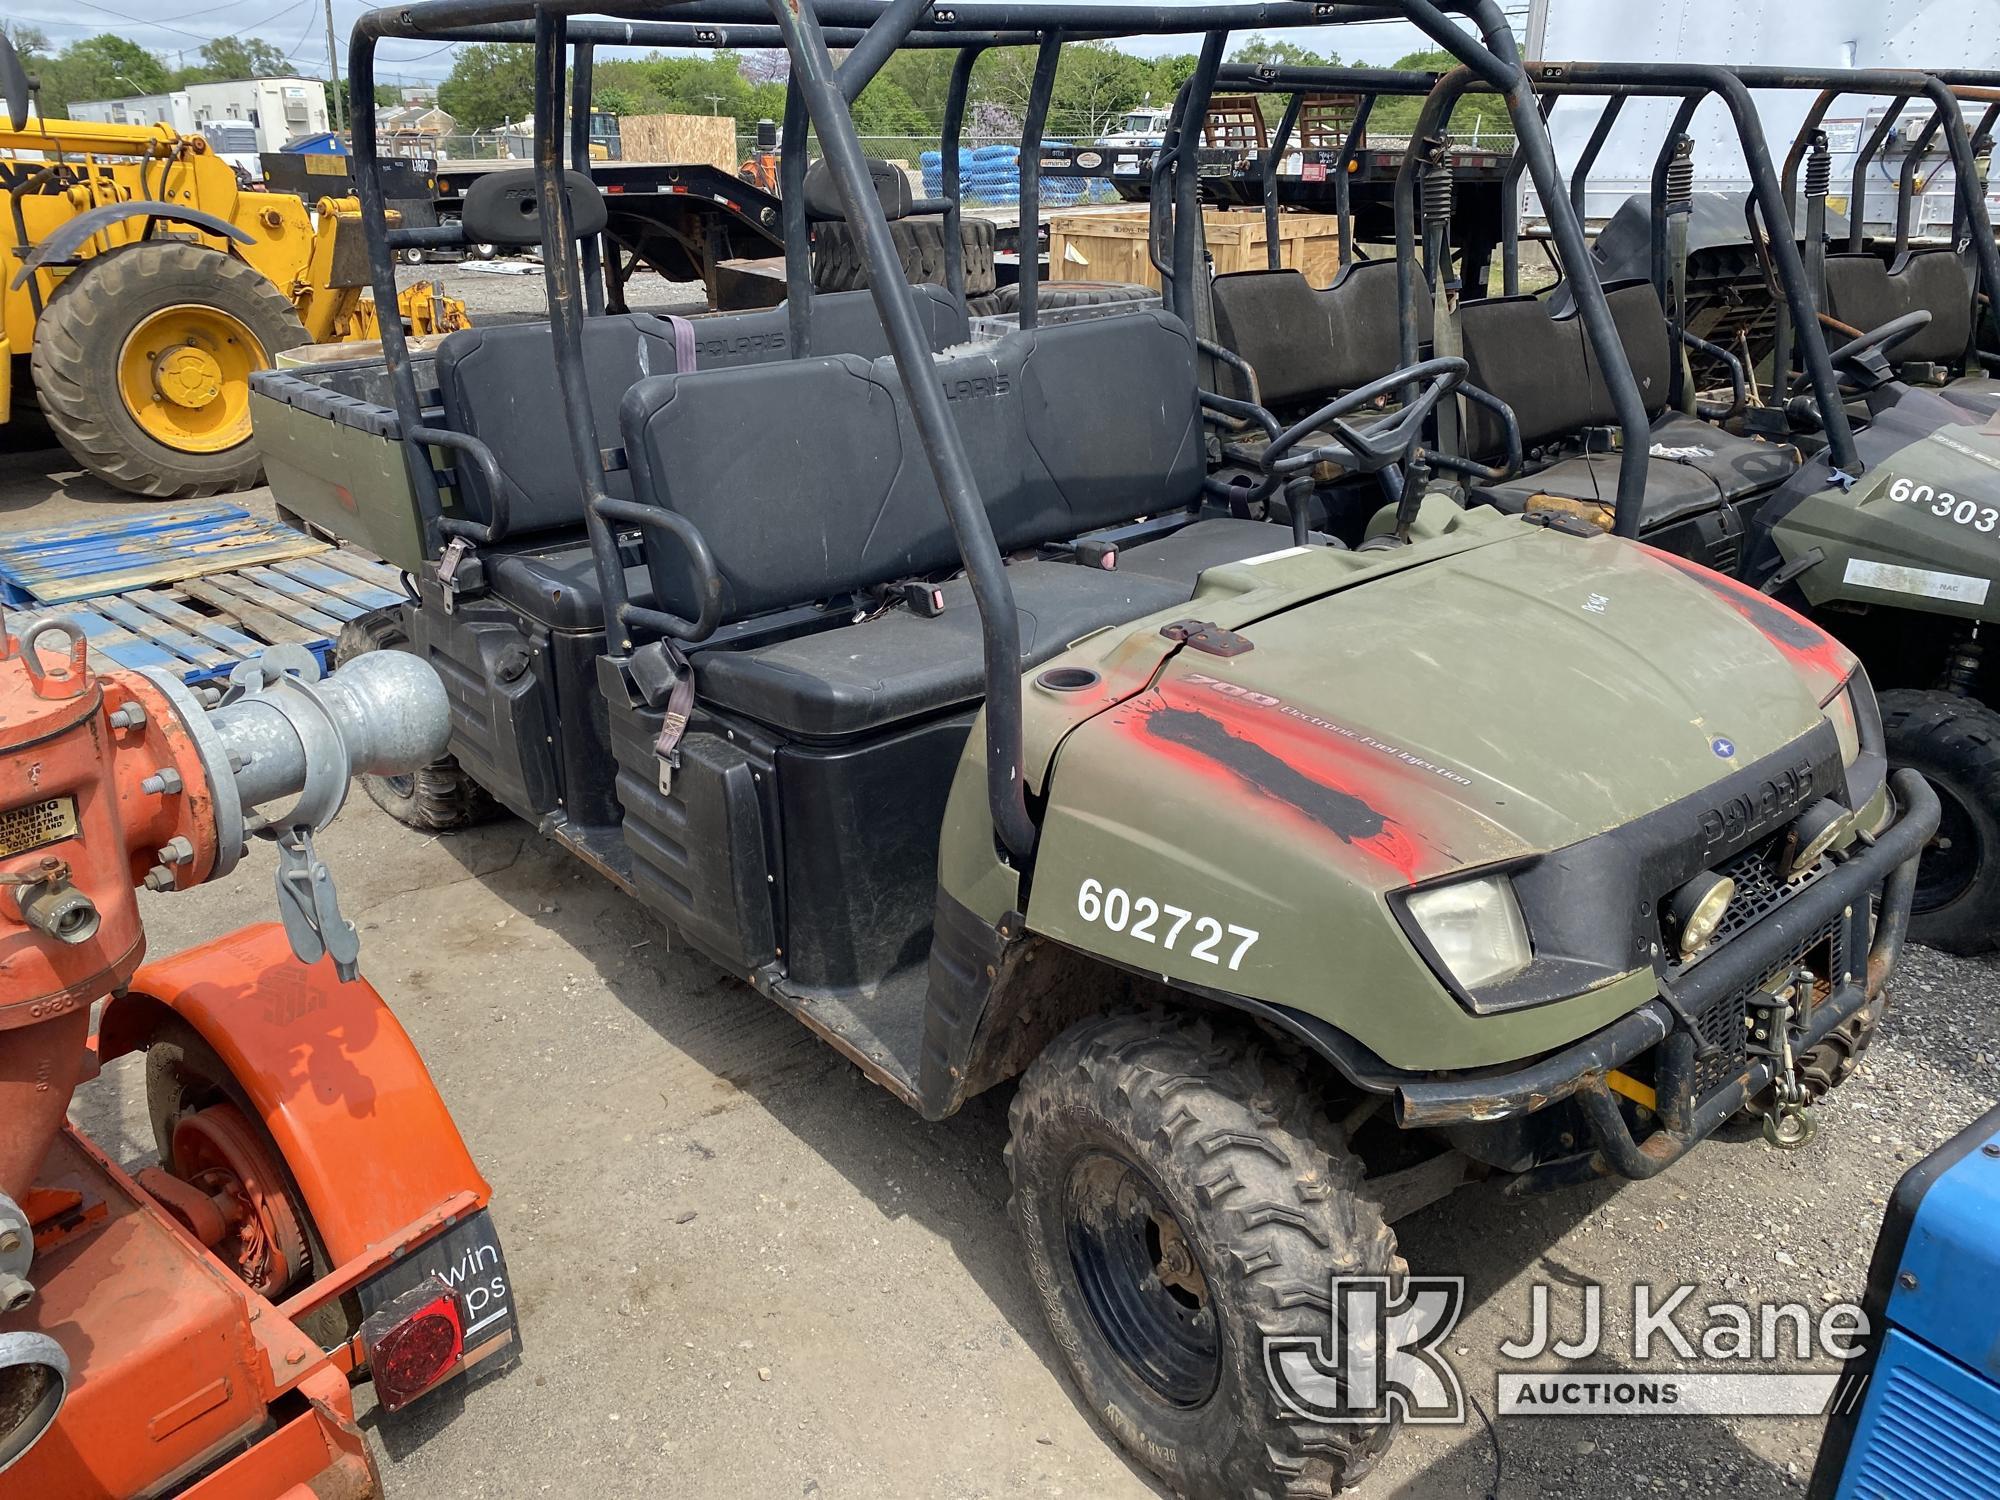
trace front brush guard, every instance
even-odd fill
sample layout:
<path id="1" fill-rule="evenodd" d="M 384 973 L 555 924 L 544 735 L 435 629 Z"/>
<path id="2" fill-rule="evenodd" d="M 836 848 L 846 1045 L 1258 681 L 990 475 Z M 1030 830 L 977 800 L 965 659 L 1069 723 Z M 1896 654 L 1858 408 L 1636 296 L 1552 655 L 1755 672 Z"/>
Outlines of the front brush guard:
<path id="1" fill-rule="evenodd" d="M 1395 1089 L 1396 1120 L 1409 1129 L 1495 1121 L 1532 1112 L 1574 1096 L 1594 1139 L 1594 1152 L 1533 1169 L 1514 1181 L 1515 1191 L 1535 1191 L 1612 1174 L 1637 1179 L 1654 1177 L 1773 1083 L 1774 1065 L 1769 1058 L 1752 1058 L 1743 1072 L 1697 1101 L 1694 1092 L 1696 1038 L 1675 1014 L 1700 1014 L 1712 1004 L 1756 986 L 1781 965 L 1801 940 L 1881 890 L 1880 910 L 1864 973 L 1840 980 L 1813 1011 L 1796 1046 L 1801 1052 L 1817 1044 L 1875 1000 L 1897 962 L 1908 928 L 1918 858 L 1939 822 L 1937 795 L 1917 772 L 1904 768 L 1890 779 L 1903 813 L 1889 828 L 1832 872 L 1712 954 L 1676 984 L 1674 1005 L 1657 998 L 1590 1036 L 1520 1070 L 1469 1077 L 1400 1080 Z M 1607 1074 L 1656 1045 L 1662 1047 L 1655 1082 L 1658 1127 L 1642 1140 L 1633 1138 Z"/>

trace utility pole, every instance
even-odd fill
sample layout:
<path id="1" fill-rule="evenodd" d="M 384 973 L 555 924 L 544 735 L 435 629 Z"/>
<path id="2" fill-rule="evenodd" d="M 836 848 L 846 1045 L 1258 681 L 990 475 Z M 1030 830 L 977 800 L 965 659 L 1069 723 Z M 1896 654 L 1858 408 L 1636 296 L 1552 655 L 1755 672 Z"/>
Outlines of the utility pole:
<path id="1" fill-rule="evenodd" d="M 330 95 L 333 113 L 333 127 L 337 134 L 345 129 L 342 89 L 335 38 L 333 0 L 325 0 L 325 11 L 330 84 Z M 361 107 L 357 102 L 356 109 Z"/>

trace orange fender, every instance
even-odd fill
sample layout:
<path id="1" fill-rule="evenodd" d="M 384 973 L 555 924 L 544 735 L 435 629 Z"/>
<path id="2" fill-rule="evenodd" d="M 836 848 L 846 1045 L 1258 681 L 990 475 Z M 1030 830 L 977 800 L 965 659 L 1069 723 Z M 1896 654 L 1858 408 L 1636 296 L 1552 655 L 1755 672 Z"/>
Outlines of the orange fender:
<path id="1" fill-rule="evenodd" d="M 483 1208 L 491 1196 L 413 1043 L 373 986 L 364 979 L 342 984 L 328 958 L 307 966 L 295 959 L 280 924 L 266 922 L 141 967 L 127 992 L 107 1005 L 99 1030 L 100 1056 L 107 1060 L 145 1045 L 164 1008 L 193 1026 L 233 1074 L 279 1147 L 335 1265 L 346 1263 L 458 1193 L 471 1192 Z"/>

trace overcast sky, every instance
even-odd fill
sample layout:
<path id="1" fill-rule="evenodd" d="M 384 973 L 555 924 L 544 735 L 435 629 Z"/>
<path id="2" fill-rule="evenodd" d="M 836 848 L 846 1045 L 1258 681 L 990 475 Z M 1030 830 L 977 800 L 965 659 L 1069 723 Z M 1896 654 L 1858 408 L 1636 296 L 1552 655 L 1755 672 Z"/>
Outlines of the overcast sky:
<path id="1" fill-rule="evenodd" d="M 325 77 L 327 65 L 325 0 L 213 0 L 205 5 L 181 0 L 7 0 L 9 19 L 43 29 L 56 46 L 104 31 L 121 35 L 165 56 L 175 66 L 181 53 L 191 62 L 204 41 L 228 35 L 262 39 L 283 50 L 301 76 Z M 1425 44 L 1420 32 L 1403 22 L 1277 33 L 1319 50 L 1332 50 L 1347 60 L 1367 64 L 1385 64 Z M 453 49 L 422 42 L 386 41 L 378 49 L 377 74 L 382 81 L 435 82 L 450 73 Z M 333 8 L 344 73 L 347 30 L 369 6 L 368 0 L 334 0 Z M 1193 40 L 1154 36 L 1121 44 L 1142 55 L 1193 50 Z M 627 55 L 628 49 L 605 49 L 601 56 Z"/>

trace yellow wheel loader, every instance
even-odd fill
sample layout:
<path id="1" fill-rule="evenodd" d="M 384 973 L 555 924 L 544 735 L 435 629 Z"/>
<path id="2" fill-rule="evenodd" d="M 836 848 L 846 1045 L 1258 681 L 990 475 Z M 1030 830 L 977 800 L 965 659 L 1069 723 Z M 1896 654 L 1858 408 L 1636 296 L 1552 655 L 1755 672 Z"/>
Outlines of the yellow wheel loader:
<path id="1" fill-rule="evenodd" d="M 250 438 L 249 376 L 293 346 L 378 337 L 355 199 L 322 199 L 311 209 L 297 196 L 248 190 L 201 136 L 182 136 L 171 127 L 42 119 L 30 110 L 31 87 L 10 44 L 0 37 L 0 84 L 10 116 L 0 132 L 0 183 L 8 199 L 0 230 L 0 423 L 33 394 L 51 428 L 78 465 L 134 495 L 171 498 L 211 494 L 259 483 L 262 465 Z M 426 283 L 405 290 L 397 310 L 410 334 L 465 327 L 464 305 Z"/>

